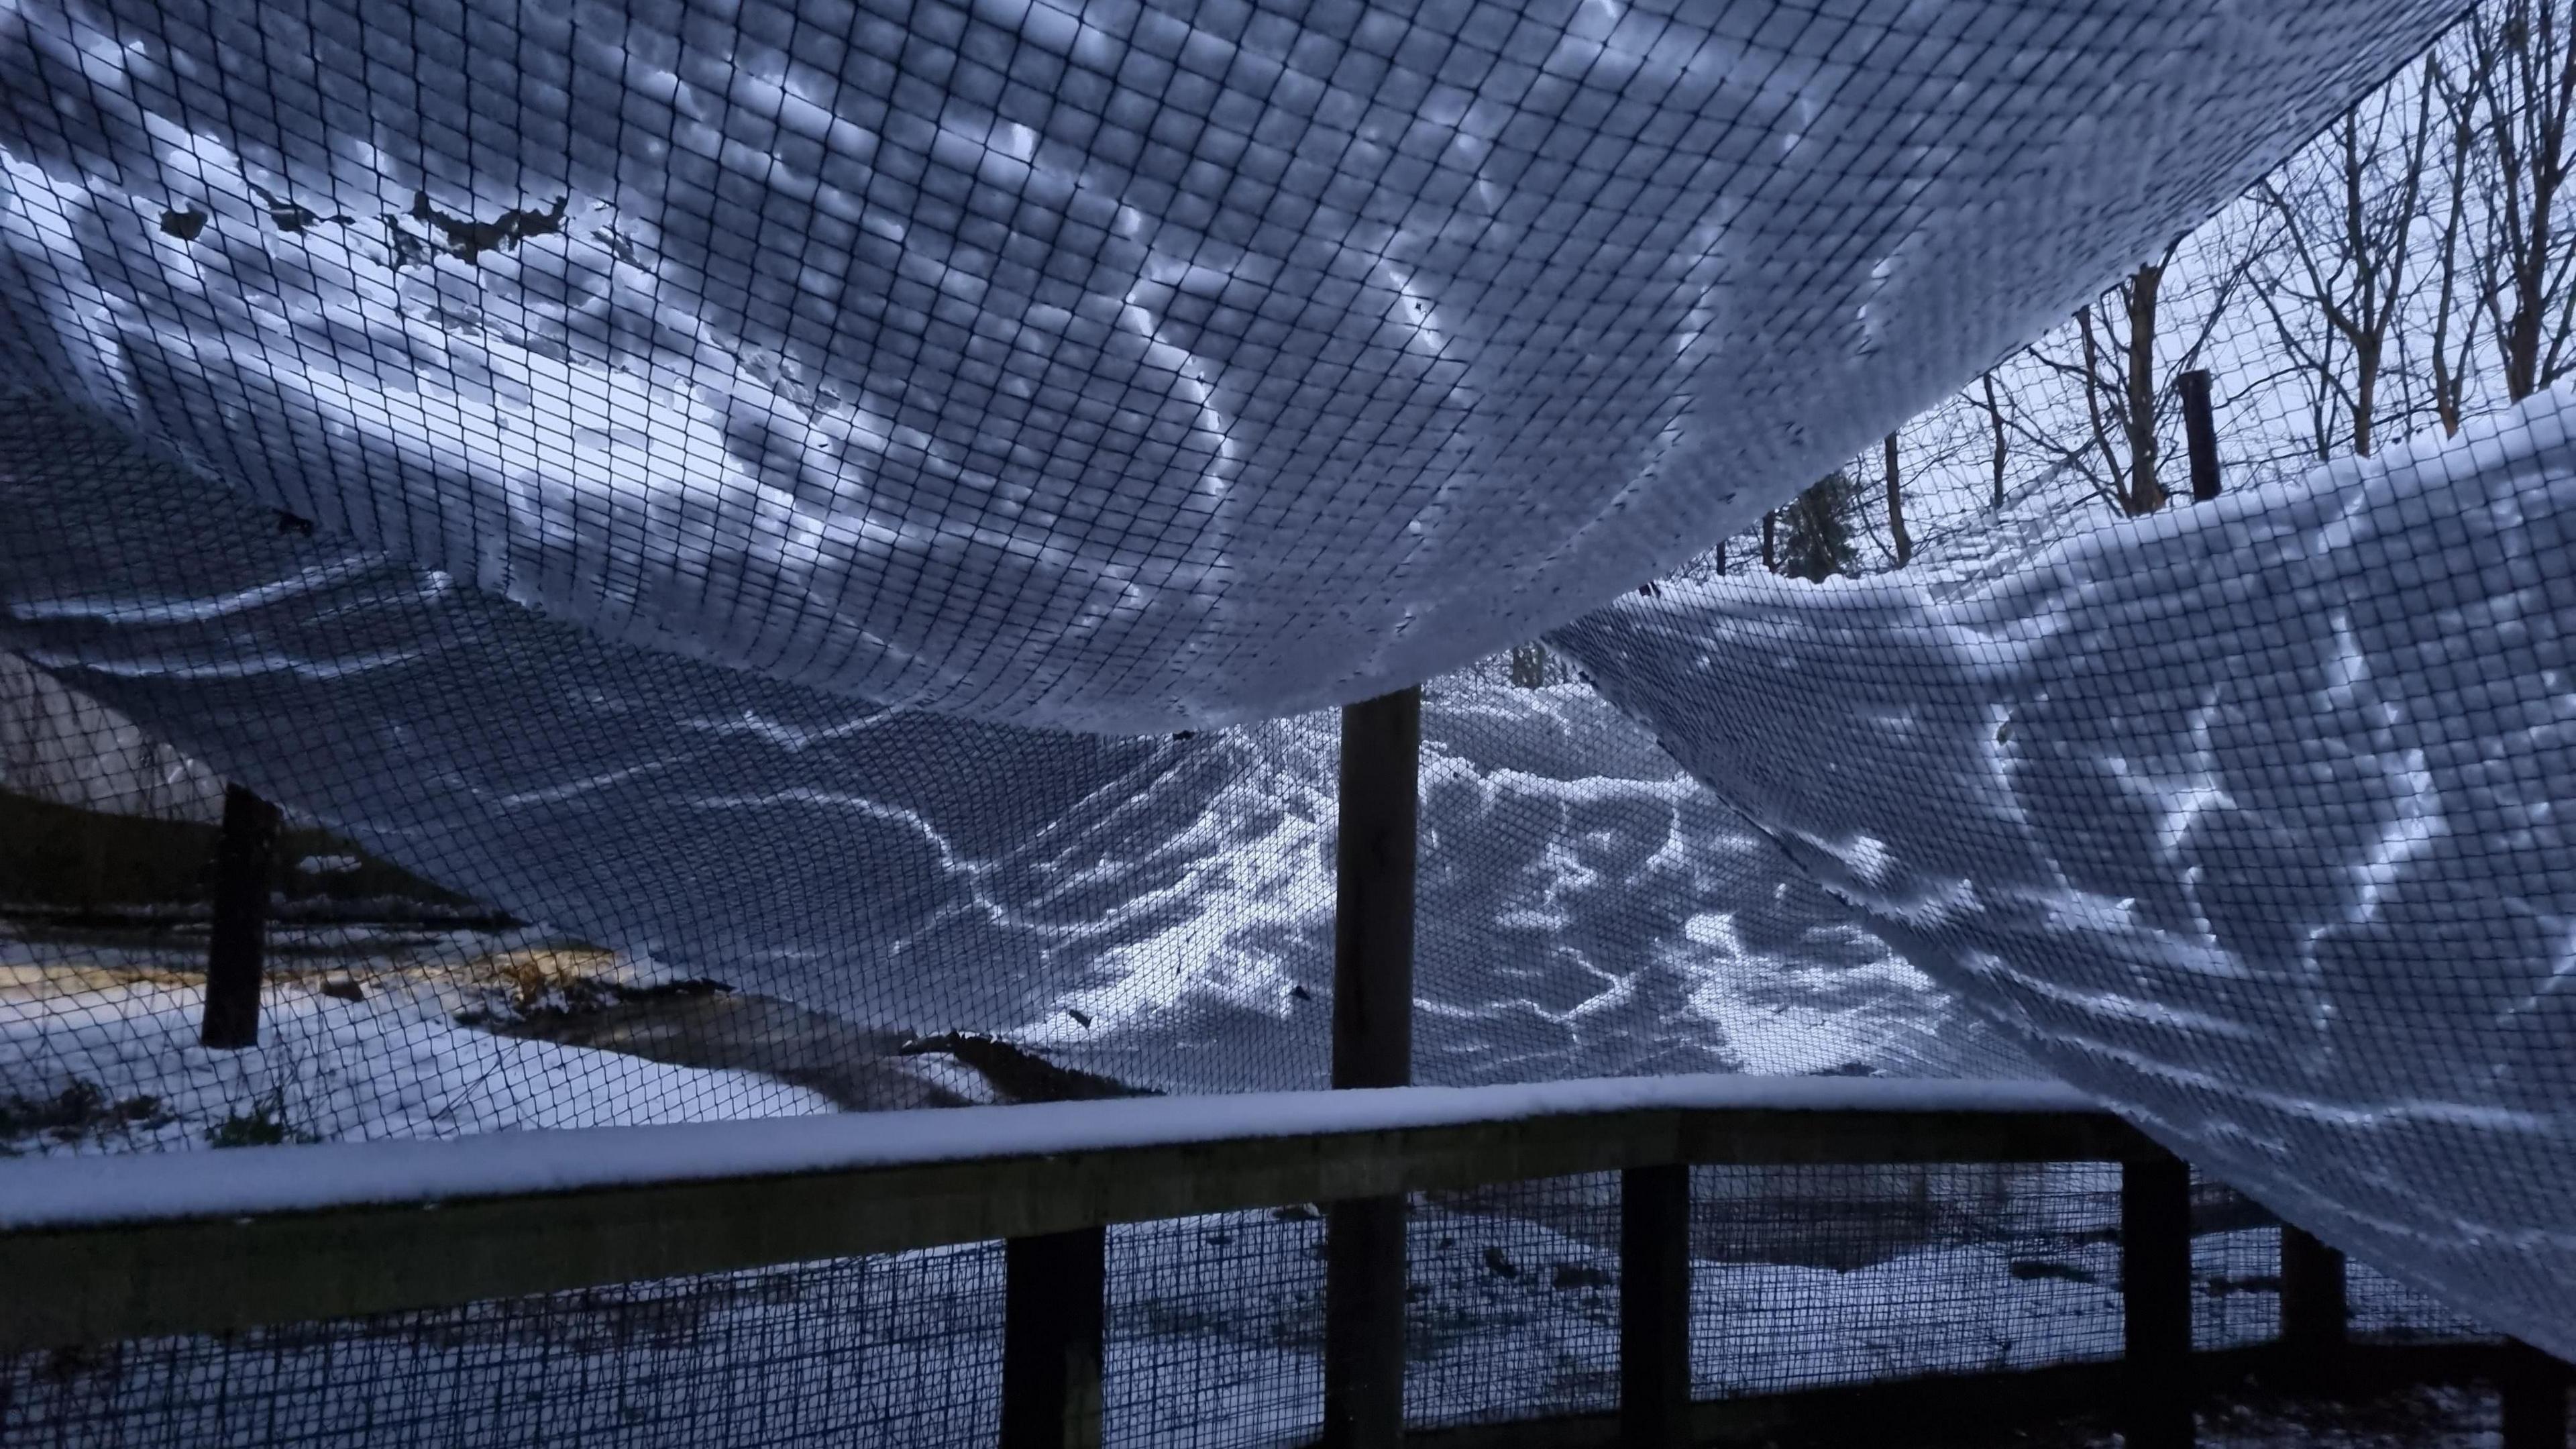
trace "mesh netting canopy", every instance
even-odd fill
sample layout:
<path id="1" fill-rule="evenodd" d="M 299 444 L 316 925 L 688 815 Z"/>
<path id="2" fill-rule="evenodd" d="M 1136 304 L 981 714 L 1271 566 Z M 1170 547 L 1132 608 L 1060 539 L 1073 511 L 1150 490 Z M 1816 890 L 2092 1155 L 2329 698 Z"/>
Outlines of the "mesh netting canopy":
<path id="1" fill-rule="evenodd" d="M 1835 897 L 1985 1017 L 1923 1026 L 1904 1066 L 1948 1071 L 2028 1052 L 2302 1223 L 2541 1342 L 2571 1350 L 2569 922 L 2565 480 L 2576 473 L 2557 394 L 2460 437 L 2067 549 L 1968 597 L 1724 583 L 1617 601 L 1831 469 L 2215 210 L 2430 40 L 2445 4 L 1355 4 L 339 3 L 251 6 L 0 5 L 0 644 L 114 715 L 136 754 L 175 747 L 170 811 L 203 813 L 232 779 L 480 901 L 809 1002 L 849 987 L 880 1023 L 1002 1026 L 1048 1016 L 1122 960 L 1254 960 L 1228 981 L 1178 974 L 1122 1009 L 1216 1003 L 1154 1048 L 1239 1072 L 1166 1085 L 1293 1085 L 1319 1058 L 1304 968 L 1328 938 L 1329 741 L 1289 716 L 1428 678 L 1550 629 L 1600 688 L 1435 702 L 1425 820 L 1461 850 L 1425 874 L 1426 920 L 1483 923 L 1429 978 L 1460 1000 L 1512 978 L 1548 1048 L 1517 1056 L 1427 1030 L 1436 1079 L 1744 1064 L 1671 1035 L 1685 989 L 1652 971 L 1558 1002 L 1536 963 L 1733 941 L 1759 959 Z M 1575 889 L 1526 908 L 1476 858 L 1511 837 L 1562 850 L 1582 891 L 1628 893 L 1627 939 L 1581 941 Z M 1823 886 L 1706 908 L 1757 846 Z"/>
<path id="2" fill-rule="evenodd" d="M 2576 1158 L 2566 1150 L 2576 1111 L 2576 891 L 2564 843 L 2576 796 L 2576 705 L 2566 635 L 2575 618 L 2576 396 L 2561 390 L 2442 438 L 2095 535 L 1954 602 L 1901 583 L 1810 591 L 1797 584 L 1625 602 L 1561 635 L 1602 685 L 1920 967 L 1995 1013 L 2035 1057 L 2329 1240 L 2437 1283 L 2493 1320 L 2546 1342 L 2569 1343 L 2566 1285 L 2576 1282 Z"/>
<path id="3" fill-rule="evenodd" d="M 1001 721 L 1126 732 L 1263 717 L 1404 685 L 1521 640 L 1664 572 L 2085 300 L 2105 277 L 2210 213 L 2424 43 L 2447 5 L 1614 4 L 998 5 L 336 4 L 257 6 L 15 5 L 0 38 L 9 203 L 0 384 L 106 415 L 201 475 L 324 528 L 613 637 L 882 703 Z"/>

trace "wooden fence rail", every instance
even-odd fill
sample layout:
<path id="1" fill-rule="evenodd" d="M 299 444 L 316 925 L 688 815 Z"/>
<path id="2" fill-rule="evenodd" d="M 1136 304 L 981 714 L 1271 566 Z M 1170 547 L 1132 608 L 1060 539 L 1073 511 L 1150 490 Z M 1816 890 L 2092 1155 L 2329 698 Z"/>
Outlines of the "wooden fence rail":
<path id="1" fill-rule="evenodd" d="M 2113 1161 L 2161 1157 L 2150 1140 L 2074 1093 L 2043 1084 L 1941 1084 L 1697 1077 L 1476 1089 L 1417 1088 L 1045 1104 L 397 1142 L 264 1147 L 138 1157 L 19 1159 L 0 1168 L 0 1350 L 210 1332 L 864 1254 L 1057 1234 L 1115 1224 L 1669 1165 Z"/>
<path id="2" fill-rule="evenodd" d="M 1475 1187 L 1590 1172 L 1622 1173 L 1621 1408 L 1614 1438 L 1639 1449 L 1694 1443 L 1707 1407 L 1689 1402 L 1689 1167 L 2081 1162 L 2121 1163 L 2132 1443 L 2188 1443 L 2192 1428 L 2188 1171 L 2140 1132 L 2051 1085 L 1702 1077 L 1467 1089 L 1404 1088 L 1201 1099 L 1144 1099 L 483 1137 L 453 1141 L 273 1147 L 151 1157 L 0 1162 L 0 1351 L 46 1349 L 167 1334 L 212 1333 L 670 1277 L 979 1241 L 1008 1241 L 1002 1434 L 1005 1445 L 1085 1449 L 1100 1442 L 1103 1229 L 1117 1223 Z M 1344 1305 L 1339 1312 L 1401 1313 L 1401 1302 Z"/>

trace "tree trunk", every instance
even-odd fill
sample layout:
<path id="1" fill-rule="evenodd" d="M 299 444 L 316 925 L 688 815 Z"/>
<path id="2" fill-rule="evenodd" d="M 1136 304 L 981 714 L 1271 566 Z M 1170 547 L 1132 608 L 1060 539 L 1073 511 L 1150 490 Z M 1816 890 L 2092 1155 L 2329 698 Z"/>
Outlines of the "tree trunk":
<path id="1" fill-rule="evenodd" d="M 1765 512 L 1762 530 L 1762 559 L 1765 570 L 1777 572 L 1776 539 L 1776 510 Z"/>
<path id="2" fill-rule="evenodd" d="M 2141 267 L 2122 292 L 2128 326 L 2124 427 L 2129 455 L 2129 482 L 2128 513 L 2137 517 L 2160 510 L 2166 502 L 2166 493 L 2158 475 L 2158 446 L 2156 429 L 2155 342 L 2157 304 L 2163 269 L 2160 264 Z"/>
<path id="3" fill-rule="evenodd" d="M 2505 4 L 2499 17 L 2482 8 L 2471 24 L 2473 82 L 2486 110 L 2484 134 L 2493 151 L 2491 212 L 2502 210 L 2500 252 L 2483 264 L 2506 272 L 2509 313 L 2489 293 L 2488 311 L 2497 326 L 2509 400 L 2518 401 L 2551 384 L 2562 365 L 2567 321 L 2552 305 L 2550 280 L 2563 266 L 2555 206 L 2571 174 L 2566 147 L 2571 109 L 2576 107 L 2576 47 L 2563 32 L 2558 8 L 2547 0 Z"/>
<path id="4" fill-rule="evenodd" d="M 2430 350 L 2434 403 L 2445 437 L 2456 436 L 2461 424 L 2468 367 L 2453 365 L 2453 328 L 2464 332 L 2462 358 L 2474 343 L 2479 307 L 2461 294 L 2461 257 L 2472 154 L 2476 147 L 2476 100 L 2479 88 L 2474 73 L 2455 85 L 2439 48 L 2426 60 L 2425 87 L 2439 94 L 2450 136 L 2443 177 L 2446 194 L 2444 222 L 2439 245 L 2437 301 Z"/>
<path id="5" fill-rule="evenodd" d="M 2550 260 L 2552 190 L 2545 175 L 2534 181 L 2528 235 L 2517 242 L 2529 251 L 2526 263 L 2515 268 L 2514 309 L 2506 339 L 2506 377 L 2509 401 L 2518 402 L 2530 396 L 2539 386 L 2544 299 L 2541 288 Z"/>
<path id="6" fill-rule="evenodd" d="M 2515 310 L 2507 336 L 2507 362 L 2506 377 L 2509 401 L 2519 402 L 2535 391 L 2540 337 L 2540 304 L 2535 280 L 2517 283 Z"/>
<path id="7" fill-rule="evenodd" d="M 1717 573 L 1721 578 L 1728 574 L 1727 548 L 1726 540 L 1721 539 L 1717 544 L 1715 550 L 1715 564 Z"/>
<path id="8" fill-rule="evenodd" d="M 1913 546 L 1904 521 L 1901 488 L 1898 435 L 1892 432 L 1884 439 L 1884 466 L 1887 496 L 1888 517 L 1896 568 L 1903 569 L 1910 561 Z"/>
<path id="9" fill-rule="evenodd" d="M 1534 643 L 1513 647 L 1509 657 L 1509 676 L 1511 684 L 1523 688 L 1540 688 L 1546 683 L 1546 668 L 1547 652 L 1544 645 Z"/>
<path id="10" fill-rule="evenodd" d="M 1993 375 L 1990 371 L 1983 377 L 1984 406 L 1990 425 L 1992 443 L 1991 455 L 1992 508 L 1999 513 L 2005 505 L 2006 468 L 2008 455 L 2005 428 L 1996 396 Z"/>

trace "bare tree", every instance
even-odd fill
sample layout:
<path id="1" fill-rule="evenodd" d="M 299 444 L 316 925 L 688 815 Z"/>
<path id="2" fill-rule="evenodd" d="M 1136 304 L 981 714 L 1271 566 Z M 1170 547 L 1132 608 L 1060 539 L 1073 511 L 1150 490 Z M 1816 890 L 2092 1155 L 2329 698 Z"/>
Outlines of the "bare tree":
<path id="1" fill-rule="evenodd" d="M 2483 152 L 2481 205 L 2472 211 L 2482 230 L 2476 250 L 2484 308 L 2500 345 L 2507 396 L 2516 402 L 2563 376 L 2572 361 L 2569 345 L 2576 295 L 2567 284 L 2576 249 L 2557 211 L 2572 169 L 2567 146 L 2571 108 L 2576 108 L 2576 50 L 2556 0 L 2498 0 L 2473 11 L 2466 30 L 2468 82 L 2477 100 Z"/>
<path id="2" fill-rule="evenodd" d="M 2159 510 L 2167 499 L 2159 475 L 2154 356 L 2158 300 L 2173 247 L 2161 259 L 2139 268 L 2110 292 L 2074 314 L 2080 343 L 2080 362 L 2062 362 L 2038 346 L 2030 354 L 2055 371 L 2071 374 L 2083 391 L 2088 442 L 2072 451 L 2100 491 L 2123 515 L 2136 516 Z"/>
<path id="3" fill-rule="evenodd" d="M 2074 313 L 2080 351 L 2074 360 L 2061 359 L 2042 344 L 2034 345 L 2027 354 L 2049 370 L 2073 381 L 2080 388 L 2084 407 L 2084 440 L 2065 452 L 2064 461 L 2074 465 L 2093 481 L 2097 492 L 2123 514 L 2134 517 L 2158 510 L 2166 500 L 2159 476 L 2154 359 L 2158 298 L 2175 248 L 2169 247 L 2162 258 L 2139 268 L 2110 292 Z"/>
<path id="4" fill-rule="evenodd" d="M 2175 350 L 2161 347 L 2168 274 L 2192 237 L 2177 238 L 2156 261 L 2146 264 L 2074 316 L 2074 355 L 2063 355 L 2063 340 L 2036 343 L 2022 354 L 2040 372 L 2075 387 L 2081 399 L 2080 437 L 2070 443 L 2061 431 L 2013 415 L 2028 409 L 1998 410 L 1993 416 L 2009 419 L 2011 431 L 2041 449 L 2051 470 L 2069 469 L 2089 482 L 2096 494 L 2125 516 L 2140 516 L 2163 508 L 2168 495 L 2161 476 L 2161 432 L 2173 409 L 2170 375 L 2199 366 L 2198 360 L 2263 250 L 2262 239 L 2212 232 L 2194 249 L 2190 261 L 2210 269 L 2188 300 L 2202 307 L 2187 344 Z M 2173 355 L 2170 371 L 2159 369 L 2160 355 Z"/>
<path id="5" fill-rule="evenodd" d="M 1990 369 L 1981 379 L 1981 399 L 1976 404 L 1985 416 L 1990 430 L 1991 442 L 1990 460 L 1992 493 L 1990 507 L 1998 513 L 2004 508 L 2007 464 L 2009 455 L 2004 414 L 1997 396 L 1994 371 Z"/>
<path id="6" fill-rule="evenodd" d="M 2467 391 L 2474 374 L 2483 307 L 2462 291 L 2464 256 L 2474 244 L 2468 225 L 2478 147 L 2479 87 L 2474 79 L 2475 51 L 2453 58 L 2439 49 L 2426 59 L 2426 87 L 2440 97 L 2449 142 L 2444 156 L 2442 221 L 2438 244 L 2431 257 L 2437 273 L 2435 313 L 2430 328 L 2428 360 L 2434 410 L 2446 436 L 2456 435 L 2464 419 Z"/>
<path id="7" fill-rule="evenodd" d="M 2373 451 L 2384 367 L 2389 359 L 2391 333 L 2406 298 L 2406 272 L 2423 203 L 2422 186 L 2436 91 L 2429 80 L 2414 87 L 2412 100 L 2384 93 L 2346 112 L 2319 145 L 2258 186 L 2256 196 L 2278 227 L 2280 261 L 2255 288 L 2289 357 L 2310 381 L 2314 439 L 2319 458 L 2329 457 L 2337 440 L 2363 456 Z"/>

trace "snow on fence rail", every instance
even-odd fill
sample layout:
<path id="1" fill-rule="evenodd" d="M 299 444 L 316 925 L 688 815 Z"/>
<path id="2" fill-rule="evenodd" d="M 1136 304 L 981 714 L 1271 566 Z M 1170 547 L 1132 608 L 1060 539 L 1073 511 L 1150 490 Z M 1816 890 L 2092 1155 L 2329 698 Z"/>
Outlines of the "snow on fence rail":
<path id="1" fill-rule="evenodd" d="M 1153 1098 L 472 1137 L 454 1140 L 247 1148 L 175 1158 L 48 1158 L 0 1164 L 0 1277 L 25 1289 L 0 1306 L 0 1350 L 178 1332 L 205 1332 L 848 1255 L 1051 1234 L 1124 1222 L 1678 1163 L 1738 1165 L 2140 1160 L 2161 1150 L 2077 1092 L 2050 1084 L 1703 1076 L 1498 1086 Z"/>
<path id="2" fill-rule="evenodd" d="M 1101 1422 L 1102 1314 L 1109 1224 L 1620 1171 L 1620 1410 L 1615 1422 L 1565 1421 L 1570 1440 L 1665 1446 L 1695 1441 L 1717 1406 L 1691 1400 L 1690 1166 L 2119 1162 L 2123 1176 L 2119 1254 L 2125 1360 L 2106 1381 L 2141 1388 L 2128 1414 L 2133 1443 L 2188 1443 L 2193 1277 L 2188 1169 L 2149 1139 L 2073 1090 L 2050 1083 L 1683 1077 L 1521 1085 L 1136 1099 L 366 1144 L 250 1148 L 176 1158 L 52 1158 L 0 1163 L 0 1353 L 308 1322 L 645 1280 L 1000 1239 L 1009 1241 L 1000 1387 L 1004 1444 L 1096 1445 Z"/>
<path id="3" fill-rule="evenodd" d="M 0 1352 L 244 1328 L 988 1239 L 1009 1240 L 1001 1402 L 1004 1444 L 1097 1445 L 1101 1421 L 1102 1299 L 1108 1224 L 1622 1170 L 1622 1280 L 1666 1290 L 1622 1295 L 1622 1437 L 1637 1445 L 1686 1443 L 1690 1418 L 1687 1165 L 2121 1161 L 2133 1178 L 2123 1255 L 2173 1270 L 2125 1275 L 2158 1291 L 2127 1293 L 2133 1361 L 2179 1368 L 2190 1352 L 2188 1171 L 2142 1135 L 2073 1092 L 2048 1084 L 1698 1077 L 1457 1089 L 1420 1088 L 1091 1102 L 380 1144 L 255 1148 L 185 1159 L 47 1159 L 0 1167 L 0 1278 L 19 1289 L 0 1309 Z M 1360 1320 L 1403 1311 L 1401 1300 L 1338 1309 Z M 1328 1305 L 1326 1333 L 1368 1331 Z M 2142 1351 L 2138 1327 L 2161 1336 Z"/>

